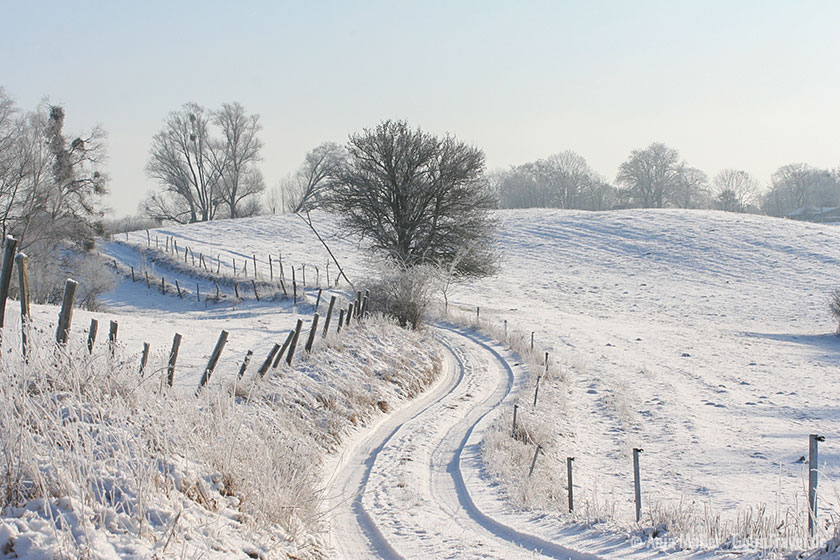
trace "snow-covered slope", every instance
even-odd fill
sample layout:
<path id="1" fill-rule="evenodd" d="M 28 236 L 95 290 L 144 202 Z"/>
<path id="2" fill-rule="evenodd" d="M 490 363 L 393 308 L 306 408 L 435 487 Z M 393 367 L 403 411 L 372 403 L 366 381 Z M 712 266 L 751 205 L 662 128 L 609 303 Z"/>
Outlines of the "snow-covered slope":
<path id="1" fill-rule="evenodd" d="M 555 470 L 565 472 L 565 456 L 574 456 L 579 500 L 614 505 L 616 518 L 633 520 L 631 448 L 643 447 L 642 470 L 645 504 L 686 508 L 693 502 L 716 513 L 735 515 L 737 509 L 762 504 L 779 519 L 792 516 L 805 520 L 807 468 L 800 459 L 808 454 L 808 434 L 826 435 L 821 451 L 821 517 L 840 511 L 836 481 L 840 473 L 840 410 L 835 402 L 840 391 L 840 343 L 826 305 L 829 293 L 840 284 L 840 228 L 760 217 L 715 212 L 634 210 L 617 212 L 513 211 L 500 213 L 502 266 L 500 275 L 459 287 L 454 299 L 467 309 L 480 304 L 482 317 L 492 322 L 506 319 L 535 334 L 536 341 L 566 365 L 563 411 L 544 409 L 538 414 L 562 416 L 554 459 Z"/>

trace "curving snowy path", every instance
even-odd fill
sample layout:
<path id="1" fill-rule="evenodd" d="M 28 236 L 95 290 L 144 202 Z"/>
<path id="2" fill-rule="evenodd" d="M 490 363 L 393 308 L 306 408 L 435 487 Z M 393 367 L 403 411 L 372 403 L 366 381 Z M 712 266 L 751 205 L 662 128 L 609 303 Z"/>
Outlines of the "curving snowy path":
<path id="1" fill-rule="evenodd" d="M 480 438 L 474 437 L 484 424 L 482 420 L 502 403 L 511 392 L 519 376 L 518 367 L 510 364 L 500 352 L 473 335 L 456 329 L 439 327 L 438 336 L 446 350 L 444 371 L 437 383 L 421 397 L 380 421 L 348 443 L 343 452 L 327 470 L 326 497 L 332 546 L 338 558 L 504 558 L 509 559 L 542 557 L 575 560 L 598 558 L 593 555 L 574 551 L 543 537 L 514 528 L 483 513 L 472 499 L 471 486 L 479 478 L 474 467 L 475 461 L 462 461 L 462 455 L 475 456 Z"/>

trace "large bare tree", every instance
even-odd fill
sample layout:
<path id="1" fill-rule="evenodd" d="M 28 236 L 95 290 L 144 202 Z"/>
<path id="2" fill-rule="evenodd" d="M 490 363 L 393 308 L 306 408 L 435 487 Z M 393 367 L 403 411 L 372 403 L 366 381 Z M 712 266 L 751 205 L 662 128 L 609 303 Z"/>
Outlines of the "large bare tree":
<path id="1" fill-rule="evenodd" d="M 406 122 L 387 120 L 370 129 L 351 135 L 347 144 L 348 160 L 339 172 L 330 196 L 330 205 L 343 214 L 345 228 L 368 239 L 375 248 L 408 267 L 425 263 L 445 266 L 457 259 L 457 272 L 463 275 L 478 275 L 492 273 L 495 264 L 492 243 L 494 224 L 489 215 L 494 202 L 480 181 L 484 166 L 484 152 L 447 135 L 441 138 L 411 127 Z M 470 253 L 464 256 L 459 249 L 470 247 Z"/>
<path id="2" fill-rule="evenodd" d="M 183 222 L 210 221 L 220 216 L 236 217 L 242 213 L 243 203 L 264 189 L 262 177 L 256 165 L 260 158 L 261 141 L 256 137 L 261 127 L 257 115 L 248 116 L 242 106 L 236 103 L 223 105 L 219 111 L 210 111 L 195 103 L 186 103 L 181 110 L 170 113 L 165 120 L 163 129 L 154 136 L 150 156 L 146 169 L 149 176 L 158 181 L 163 188 L 162 192 L 154 193 L 144 203 L 146 213 L 155 219 Z M 219 136 L 213 136 L 213 125 L 220 130 Z"/>
<path id="3" fill-rule="evenodd" d="M 707 179 L 704 173 L 681 160 L 678 151 L 661 143 L 653 143 L 644 149 L 633 150 L 628 160 L 620 165 L 616 183 L 623 186 L 625 194 L 632 205 L 645 208 L 660 208 L 671 206 L 686 208 L 702 206 L 706 204 L 707 197 L 706 188 Z"/>
<path id="4" fill-rule="evenodd" d="M 213 121 L 220 130 L 221 137 L 215 150 L 221 153 L 221 157 L 213 160 L 220 179 L 219 198 L 226 205 L 228 217 L 237 218 L 243 214 L 243 201 L 261 193 L 265 188 L 262 175 L 256 165 L 261 160 L 260 151 L 263 145 L 257 135 L 262 128 L 259 122 L 259 115 L 248 115 L 243 106 L 238 103 L 226 103 L 213 115 Z"/>

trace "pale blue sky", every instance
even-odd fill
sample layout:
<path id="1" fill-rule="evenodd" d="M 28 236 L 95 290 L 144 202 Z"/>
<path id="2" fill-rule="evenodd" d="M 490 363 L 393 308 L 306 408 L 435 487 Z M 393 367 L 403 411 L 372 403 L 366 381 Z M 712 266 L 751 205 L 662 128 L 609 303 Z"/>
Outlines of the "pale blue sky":
<path id="1" fill-rule="evenodd" d="M 621 1 L 231 2 L 24 2 L 3 0 L 4 25 L 0 38 L 0 82 L 24 109 L 34 108 L 43 96 L 66 107 L 69 133 L 101 123 L 109 135 L 111 205 L 117 216 L 134 212 L 146 192 L 156 186 L 143 174 L 150 143 L 168 113 L 190 100 L 212 108 L 225 101 L 237 101 L 262 117 L 264 147 L 262 168 L 269 187 L 298 166 L 307 151 L 326 139 L 343 142 L 348 134 L 387 118 L 402 118 L 435 133 L 449 132 L 484 149 L 489 168 L 508 167 L 570 148 L 584 156 L 594 169 L 611 180 L 631 150 L 658 140 L 678 149 L 687 161 L 711 175 L 728 166 L 748 170 L 765 183 L 778 165 L 801 161 L 824 167 L 840 166 L 840 40 L 836 31 L 840 16 L 840 1 Z"/>

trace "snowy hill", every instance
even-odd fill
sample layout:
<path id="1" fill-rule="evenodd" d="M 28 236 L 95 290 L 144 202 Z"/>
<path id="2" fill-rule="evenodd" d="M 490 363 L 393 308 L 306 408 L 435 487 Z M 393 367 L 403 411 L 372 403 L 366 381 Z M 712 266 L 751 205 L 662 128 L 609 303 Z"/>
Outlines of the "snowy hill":
<path id="1" fill-rule="evenodd" d="M 522 424 L 542 439 L 543 454 L 532 478 L 523 476 L 521 462 L 530 463 L 533 441 L 515 451 L 507 444 L 512 400 L 506 398 L 488 417 L 496 428 L 475 431 L 489 434 L 473 480 L 488 486 L 487 498 L 523 511 L 515 526 L 524 533 L 540 518 L 556 532 L 547 538 L 604 559 L 630 557 L 629 549 L 587 541 L 587 530 L 564 516 L 565 457 L 574 456 L 578 522 L 607 521 L 614 537 L 631 527 L 652 528 L 662 519 L 703 526 L 699 546 L 715 548 L 731 533 L 800 535 L 805 517 L 808 434 L 821 433 L 820 520 L 840 513 L 840 411 L 836 404 L 840 343 L 827 310 L 827 295 L 840 284 L 840 227 L 710 211 L 636 210 L 603 213 L 531 210 L 498 212 L 501 268 L 497 276 L 455 286 L 449 304 L 472 316 L 479 305 L 484 326 L 501 338 L 502 324 L 534 335 L 537 349 L 548 351 L 560 374 L 543 381 L 539 407 L 531 406 L 534 376 L 485 340 L 472 341 L 490 354 L 466 356 L 485 377 L 495 354 L 500 376 L 509 373 Z M 352 297 L 347 281 L 338 282 L 327 252 L 306 224 L 293 215 L 167 227 L 122 235 L 99 247 L 123 275 L 119 287 L 102 298 L 103 310 L 75 314 L 75 357 L 114 383 L 99 397 L 114 417 L 107 426 L 90 421 L 94 432 L 118 425 L 120 448 L 131 457 L 141 457 L 149 429 L 127 419 L 164 415 L 172 436 L 154 443 L 167 454 L 134 467 L 135 479 L 120 481 L 123 499 L 52 501 L 50 515 L 65 515 L 61 537 L 39 501 L 7 513 L 0 535 L 9 551 L 56 551 L 76 538 L 97 558 L 194 555 L 211 558 L 321 556 L 331 547 L 320 534 L 313 495 L 321 479 L 311 470 L 348 438 L 355 439 L 431 381 L 440 347 L 377 322 L 318 342 L 312 355 L 299 354 L 295 368 L 272 370 L 258 392 L 259 406 L 225 396 L 246 394 L 233 383 L 247 350 L 254 352 L 248 376 L 301 318 L 306 332 L 321 289 L 320 313 L 334 294 L 345 307 Z M 304 467 L 276 457 L 263 445 L 260 469 L 279 467 L 295 481 L 284 496 L 300 490 L 308 517 L 270 514 L 279 497 L 261 503 L 262 487 L 246 484 L 249 452 L 217 453 L 185 423 L 208 418 L 245 435 L 224 433 L 224 444 L 266 436 L 258 420 L 266 414 L 274 427 L 293 426 L 289 446 L 304 456 Z M 413 514 L 413 481 L 430 478 L 409 455 L 430 435 L 399 432 L 404 449 L 382 452 L 382 468 L 399 480 L 401 490 L 381 486 L 370 518 L 391 520 L 396 535 Z M 358 240 L 341 237 L 335 217 L 316 212 L 314 223 L 354 283 L 362 280 L 371 265 Z M 109 319 L 120 321 L 116 366 L 100 341 L 91 359 L 83 359 L 84 329 L 91 317 L 99 319 L 101 340 Z M 206 397 L 192 413 L 193 393 L 221 329 L 231 333 Z M 631 449 L 641 446 L 645 520 L 634 527 Z M 160 381 L 174 332 L 184 336 L 171 398 Z M 26 458 L 48 481 L 63 464 L 34 460 L 47 455 L 50 442 L 32 438 Z M 457 408 L 466 420 L 475 388 L 446 393 L 446 382 L 433 388 L 456 403 L 442 407 L 435 420 Z M 151 343 L 153 376 L 134 382 L 142 343 Z M 36 305 L 33 322 L 47 334 L 53 331 L 57 309 Z M 98 488 L 116 477 L 110 466 L 87 470 L 72 464 Z M 135 496 L 152 501 L 156 518 L 136 519 Z M 56 499 L 80 485 L 74 478 L 56 485 Z M 237 474 L 233 495 L 220 480 L 228 470 Z M 297 306 L 281 294 L 292 294 L 291 269 L 299 287 Z M 430 544 L 407 544 L 408 555 L 421 556 Z M 240 524 L 243 495 L 254 507 Z M 85 408 L 73 400 L 49 426 L 60 425 L 66 408 Z M 7 335 L 5 355 L 18 343 Z M 13 380 L 19 358 L 4 375 Z M 341 452 L 329 462 L 349 461 Z M 457 523 L 449 538 L 459 542 Z M 217 430 L 199 435 L 220 438 Z"/>
<path id="2" fill-rule="evenodd" d="M 460 287 L 454 299 L 467 309 L 480 304 L 482 316 L 514 323 L 534 334 L 567 368 L 561 442 L 562 456 L 576 456 L 577 479 L 584 494 L 614 502 L 620 518 L 632 519 L 631 448 L 645 448 L 642 460 L 645 494 L 662 506 L 685 507 L 691 502 L 735 515 L 736 509 L 765 504 L 781 520 L 791 511 L 801 522 L 807 500 L 807 468 L 799 459 L 808 453 L 809 433 L 827 436 L 821 452 L 821 513 L 840 511 L 836 481 L 840 473 L 840 410 L 835 402 L 839 389 L 840 339 L 834 336 L 836 325 L 826 310 L 829 293 L 840 284 L 840 228 L 763 217 L 713 212 L 636 210 L 616 212 L 513 211 L 501 213 L 501 251 L 505 262 L 499 276 Z"/>

